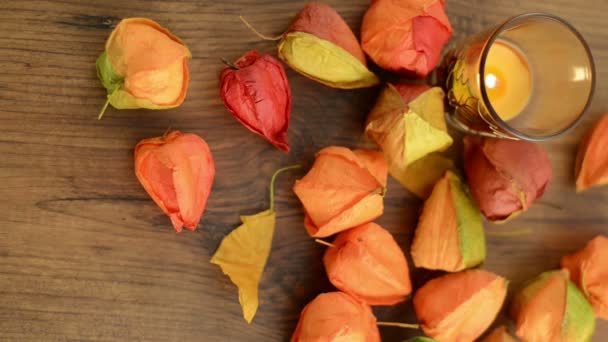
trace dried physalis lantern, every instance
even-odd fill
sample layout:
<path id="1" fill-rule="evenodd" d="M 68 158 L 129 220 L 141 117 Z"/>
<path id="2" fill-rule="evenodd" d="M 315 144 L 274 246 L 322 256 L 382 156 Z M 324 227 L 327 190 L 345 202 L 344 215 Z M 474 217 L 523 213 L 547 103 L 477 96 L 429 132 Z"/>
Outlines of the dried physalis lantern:
<path id="1" fill-rule="evenodd" d="M 178 131 L 173 131 L 161 137 L 146 139 L 139 142 L 135 148 L 135 172 L 138 179 L 144 188 L 157 205 L 169 216 L 176 231 L 180 233 L 184 225 L 187 229 L 195 230 L 204 212 L 212 186 L 215 174 L 215 164 L 209 148 L 205 141 L 196 134 L 184 134 Z"/>
<path id="2" fill-rule="evenodd" d="M 323 259 L 329 280 L 338 289 L 371 305 L 393 305 L 405 300 L 412 290 L 407 261 L 403 252 L 390 233 L 380 226 L 374 223 L 369 223 L 340 233 L 327 250 Z"/>
<path id="3" fill-rule="evenodd" d="M 504 326 L 499 326 L 499 327 L 495 329 L 487 336 L 481 341 L 483 342 L 517 342 L 516 339 L 509 334 L 506 327 Z"/>
<path id="4" fill-rule="evenodd" d="M 583 191 L 591 187 L 603 185 L 608 183 L 608 155 L 605 148 L 608 143 L 608 114 L 605 114 L 587 134 L 579 148 L 576 160 L 576 189 L 578 192 Z"/>
<path id="5" fill-rule="evenodd" d="M 485 238 L 481 216 L 470 196 L 468 189 L 458 176 L 449 171 L 436 184 L 429 198 L 425 201 L 412 244 L 411 253 L 415 265 L 422 268 L 455 272 L 479 265 L 484 261 L 486 253 Z"/>
<path id="6" fill-rule="evenodd" d="M 277 176 L 282 172 L 300 167 L 296 165 L 277 170 L 271 179 L 270 186 L 270 208 L 254 215 L 241 216 L 242 224 L 231 232 L 224 238 L 211 260 L 212 264 L 217 264 L 238 288 L 239 294 L 239 301 L 241 305 L 244 319 L 249 323 L 251 323 L 257 311 L 259 302 L 258 297 L 258 288 L 271 250 L 276 222 L 276 213 L 274 209 L 274 184 Z"/>
<path id="7" fill-rule="evenodd" d="M 583 294 L 592 305 L 597 317 L 608 320 L 608 238 L 602 236 L 598 236 L 592 240 L 581 250 L 571 255 L 563 257 L 561 261 L 561 267 L 570 271 L 570 279 L 576 284 Z"/>
<path id="8" fill-rule="evenodd" d="M 348 341 L 371 342 L 380 342 L 380 335 L 376 323 L 376 319 L 370 307 L 347 294 L 340 292 L 330 292 L 319 295 L 302 310 L 299 322 L 290 342 L 329 342 Z"/>
<path id="9" fill-rule="evenodd" d="M 377 64 L 384 69 L 403 74 L 413 74 L 424 77 L 430 73 L 439 62 L 441 50 L 451 37 L 453 30 L 444 9 L 445 0 L 374 0 L 364 16 L 361 31 L 362 46 L 367 55 Z"/>
<path id="10" fill-rule="evenodd" d="M 327 237 L 344 230 L 370 222 L 381 215 L 384 211 L 383 200 L 386 191 L 387 175 L 387 165 L 381 153 L 370 150 L 358 150 L 352 151 L 348 148 L 332 146 L 324 149 L 317 153 L 315 161 L 309 173 L 294 185 L 294 191 L 303 204 L 305 212 L 305 226 L 309 234 L 313 237 Z"/>
<path id="11" fill-rule="evenodd" d="M 478 270 L 468 270 L 462 272 L 450 274 L 431 280 L 415 293 L 413 301 L 417 317 L 425 334 L 439 342 L 472 341 L 482 335 L 495 319 L 503 304 L 507 293 L 507 281 L 503 278 L 489 272 Z"/>
<path id="12" fill-rule="evenodd" d="M 137 108 L 158 109 L 164 109 L 173 108 L 181 105 L 185 98 L 189 79 L 187 60 L 191 58 L 191 53 L 181 40 L 152 20 L 141 18 L 129 18 L 121 21 L 112 32 L 105 45 L 105 50 L 97 60 L 97 73 L 98 77 L 107 91 L 107 101 L 98 117 L 101 118 L 109 104 L 118 109 L 133 109 Z"/>
<path id="13" fill-rule="evenodd" d="M 436 181 L 441 178 L 446 170 L 453 168 L 453 164 L 447 159 L 430 153 L 444 150 L 452 144 L 452 139 L 448 133 L 444 115 L 444 93 L 439 87 L 432 88 L 424 85 L 387 84 L 381 93 L 374 107 L 368 116 L 365 128 L 365 135 L 380 147 L 389 165 L 389 173 L 406 188 L 422 197 L 427 196 L 429 190 Z"/>
<path id="14" fill-rule="evenodd" d="M 499 223 L 529 209 L 533 202 L 544 194 L 552 178 L 552 169 L 546 152 L 537 144 L 532 142 L 516 140 L 473 137 L 469 136 L 464 138 L 464 150 L 465 170 L 473 197 L 484 216 L 490 221 Z"/>
<path id="15" fill-rule="evenodd" d="M 569 272 L 565 270 L 545 272 L 527 284 L 515 297 L 512 303 L 511 314 L 516 324 L 516 336 L 525 341 L 535 342 L 556 341 L 581 342 L 590 341 L 595 329 L 595 319 L 592 307 L 586 300 L 584 296 L 569 279 Z"/>
<path id="16" fill-rule="evenodd" d="M 278 48 L 278 56 L 293 69 L 304 76 L 328 86 L 336 88 L 349 89 L 369 87 L 377 85 L 380 79 L 367 68 L 366 59 L 357 39 L 342 17 L 329 5 L 316 2 L 309 2 L 298 14 L 285 33 L 275 39 L 280 41 Z M 258 33 L 262 38 L 271 39 L 264 36 Z M 246 21 L 245 23 L 257 33 Z"/>
<path id="17" fill-rule="evenodd" d="M 251 51 L 223 70 L 221 74 L 221 96 L 227 109 L 246 127 L 251 131 L 263 137 L 283 152 L 289 152 L 287 137 L 291 108 L 291 93 L 284 69 L 280 62 L 269 55 L 262 55 L 255 51 Z"/>

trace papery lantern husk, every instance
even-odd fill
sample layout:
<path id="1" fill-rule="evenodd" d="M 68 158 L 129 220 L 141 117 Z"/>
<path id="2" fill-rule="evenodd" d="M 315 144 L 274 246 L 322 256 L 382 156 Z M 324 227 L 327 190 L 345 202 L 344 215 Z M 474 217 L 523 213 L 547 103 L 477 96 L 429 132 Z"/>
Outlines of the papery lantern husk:
<path id="1" fill-rule="evenodd" d="M 459 342 L 472 341 L 481 336 L 492 323 L 503 305 L 507 292 L 507 282 L 504 278 L 483 270 L 468 270 L 462 272 L 445 275 L 431 280 L 415 293 L 413 301 L 416 314 L 424 334 L 440 342 Z"/>
<path id="2" fill-rule="evenodd" d="M 367 55 L 377 64 L 384 69 L 403 74 L 414 74 L 420 77 L 424 77 L 430 73 L 438 63 L 442 49 L 452 36 L 453 30 L 444 9 L 445 5 L 445 0 L 374 0 L 366 12 L 362 23 L 361 34 L 362 46 Z"/>
<path id="3" fill-rule="evenodd" d="M 459 271 L 479 265 L 485 260 L 486 253 L 485 236 L 480 212 L 475 205 L 466 186 L 458 176 L 449 171 L 437 182 L 430 196 L 425 202 L 415 234 L 411 249 L 412 258 L 416 267 L 453 272 Z"/>
<path id="4" fill-rule="evenodd" d="M 280 150 L 287 153 L 289 149 L 287 134 L 291 110 L 291 93 L 287 78 L 282 64 L 270 55 L 262 55 L 255 51 L 251 51 L 237 60 L 233 66 L 226 67 L 222 72 L 220 86 L 222 99 L 228 110 L 246 127 L 251 131 L 263 137 Z"/>
<path id="5" fill-rule="evenodd" d="M 381 153 L 370 150 L 358 150 L 352 151 L 348 148 L 332 146 L 324 149 L 317 153 L 315 162 L 308 174 L 296 183 L 293 189 L 303 204 L 305 212 L 305 226 L 309 234 L 313 237 L 327 237 L 344 230 L 370 222 L 381 215 L 384 211 L 383 198 L 386 190 L 387 174 L 387 165 Z"/>
<path id="6" fill-rule="evenodd" d="M 576 160 L 576 188 L 577 192 L 583 191 L 595 186 L 599 186 L 608 184 L 608 155 L 605 147 L 608 143 L 608 114 L 605 114 L 592 128 L 586 135 L 584 139 L 580 145 Z"/>
<path id="7" fill-rule="evenodd" d="M 480 210 L 488 220 L 497 223 L 503 222 L 529 209 L 533 202 L 544 194 L 552 178 L 552 169 L 547 155 L 540 145 L 532 142 L 517 140 L 486 138 L 467 136 L 464 140 L 464 157 L 467 179 L 474 199 Z"/>
<path id="8" fill-rule="evenodd" d="M 154 21 L 143 18 L 128 18 L 121 21 L 112 32 L 106 43 L 104 52 L 97 60 L 97 74 L 107 91 L 109 104 L 118 109 L 133 109 L 137 108 L 158 109 L 174 108 L 182 104 L 186 96 L 189 78 L 187 60 L 191 58 L 191 54 L 185 43 Z"/>
<path id="9" fill-rule="evenodd" d="M 215 174 L 215 164 L 209 148 L 205 141 L 195 134 L 173 131 L 162 136 L 143 140 L 138 143 L 134 150 L 135 166 L 135 174 L 146 191 L 155 202 L 171 220 L 176 232 L 181 232 L 183 226 L 191 230 L 196 229 L 205 209 L 211 190 Z"/>
<path id="10" fill-rule="evenodd" d="M 316 2 L 309 2 L 298 14 L 280 41 L 278 48 L 278 56 L 294 70 L 311 79 L 330 87 L 346 89 L 361 88 L 375 86 L 380 82 L 377 76 L 368 69 L 366 59 L 357 39 L 342 17 L 329 5 Z"/>
<path id="11" fill-rule="evenodd" d="M 592 307 L 586 300 L 584 296 L 569 279 L 569 272 L 564 270 L 546 272 L 532 280 L 515 296 L 511 306 L 511 315 L 516 325 L 516 335 L 521 339 L 527 342 L 561 341 L 568 342 L 583 342 L 590 341 L 595 329 L 595 319 Z"/>
<path id="12" fill-rule="evenodd" d="M 369 223 L 340 233 L 327 250 L 323 260 L 330 282 L 338 289 L 370 305 L 393 305 L 405 300 L 412 290 L 407 261 L 403 252 L 389 231 L 374 223 Z"/>
<path id="13" fill-rule="evenodd" d="M 571 282 L 574 282 L 591 304 L 597 317 L 608 320 L 608 238 L 602 236 L 598 236 L 592 240 L 581 250 L 571 255 L 563 257 L 561 261 L 561 267 L 569 270 Z"/>
<path id="14" fill-rule="evenodd" d="M 453 163 L 446 158 L 429 154 L 447 149 L 453 141 L 448 133 L 444 115 L 444 92 L 438 87 L 431 88 L 425 85 L 405 85 L 399 84 L 395 85 L 388 83 L 381 93 L 374 107 L 368 116 L 365 128 L 365 135 L 380 147 L 389 165 L 389 172 L 401 184 L 409 190 L 420 196 L 428 195 L 428 190 L 443 174 L 446 170 L 453 168 Z M 420 172 L 426 168 L 426 173 Z"/>
<path id="15" fill-rule="evenodd" d="M 330 292 L 319 295 L 302 310 L 299 322 L 291 339 L 291 342 L 324 342 L 339 341 L 380 342 L 380 335 L 376 323 L 376 319 L 372 312 L 371 308 L 366 304 L 357 300 L 349 295 L 341 292 Z"/>
<path id="16" fill-rule="evenodd" d="M 517 342 L 508 332 L 506 327 L 504 326 L 500 326 L 495 329 L 487 336 L 481 341 L 483 342 Z"/>

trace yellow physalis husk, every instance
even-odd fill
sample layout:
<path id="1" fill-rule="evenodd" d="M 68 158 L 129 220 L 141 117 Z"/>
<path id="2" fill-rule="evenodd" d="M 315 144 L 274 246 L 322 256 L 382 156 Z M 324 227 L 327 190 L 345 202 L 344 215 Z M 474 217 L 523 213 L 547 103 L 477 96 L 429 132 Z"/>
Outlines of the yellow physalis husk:
<path id="1" fill-rule="evenodd" d="M 220 266 L 224 274 L 228 275 L 233 283 L 239 288 L 239 301 L 243 311 L 243 316 L 248 323 L 252 322 L 259 304 L 258 293 L 258 287 L 270 253 L 276 221 L 276 214 L 274 210 L 274 183 L 277 176 L 280 172 L 300 167 L 298 165 L 277 170 L 272 178 L 270 188 L 270 208 L 257 214 L 248 216 L 241 216 L 242 225 L 235 229 L 223 239 L 218 249 L 210 262 Z"/>
<path id="2" fill-rule="evenodd" d="M 303 32 L 292 32 L 285 35 L 281 41 L 278 48 L 278 54 L 281 59 L 292 68 L 305 76 L 328 86 L 343 89 L 353 89 L 373 86 L 379 84 L 379 79 L 364 65 L 360 61 L 347 51 L 340 47 L 328 41 L 319 38 L 311 34 Z"/>

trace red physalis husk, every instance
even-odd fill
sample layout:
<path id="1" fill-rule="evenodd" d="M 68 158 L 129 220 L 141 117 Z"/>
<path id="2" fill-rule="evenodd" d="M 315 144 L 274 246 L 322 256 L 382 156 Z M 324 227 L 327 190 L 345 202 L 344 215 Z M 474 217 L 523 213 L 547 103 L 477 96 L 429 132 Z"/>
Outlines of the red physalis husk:
<path id="1" fill-rule="evenodd" d="M 269 55 L 262 55 L 255 51 L 251 51 L 239 59 L 232 65 L 225 68 L 221 74 L 221 96 L 227 109 L 246 127 L 251 131 L 263 137 L 283 152 L 289 152 L 289 147 L 287 137 L 291 108 L 291 93 L 287 78 L 283 67 L 279 61 Z"/>

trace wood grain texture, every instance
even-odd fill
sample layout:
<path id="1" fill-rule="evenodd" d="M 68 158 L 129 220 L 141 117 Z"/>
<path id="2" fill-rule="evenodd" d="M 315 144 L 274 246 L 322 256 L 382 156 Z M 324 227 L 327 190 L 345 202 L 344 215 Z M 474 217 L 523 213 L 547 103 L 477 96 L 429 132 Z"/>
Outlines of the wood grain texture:
<path id="1" fill-rule="evenodd" d="M 310 165 L 316 150 L 329 145 L 366 146 L 361 134 L 364 120 L 378 89 L 344 91 L 329 89 L 288 71 L 293 94 L 293 110 L 289 138 L 293 150 L 286 156 L 241 126 L 224 108 L 218 95 L 218 76 L 222 66 L 220 58 L 234 59 L 251 49 L 275 54 L 274 43 L 257 40 L 237 19 L 243 13 L 260 31 L 279 34 L 306 1 L 251 0 L 225 1 L 118 1 L 25 1 L 0 0 L 0 174 L 0 321 L 0 341 L 288 341 L 303 306 L 318 294 L 331 289 L 320 261 L 325 247 L 312 242 L 303 229 L 303 212 L 290 187 L 305 171 L 285 172 L 277 182 L 278 223 L 272 252 L 261 286 L 259 310 L 252 326 L 243 321 L 234 285 L 209 260 L 224 235 L 240 224 L 238 215 L 254 213 L 267 208 L 267 185 L 274 169 L 296 163 Z M 573 133 L 544 145 L 550 153 L 555 179 L 543 201 L 559 207 L 535 205 L 528 213 L 501 227 L 488 224 L 488 259 L 484 267 L 511 279 L 511 292 L 537 273 L 557 267 L 561 256 L 580 248 L 597 233 L 608 233 L 608 189 L 596 189 L 577 196 L 574 191 L 573 164 L 576 147 L 586 129 L 608 108 L 608 21 L 608 2 L 602 0 L 505 1 L 501 0 L 447 0 L 447 11 L 456 32 L 455 40 L 476 33 L 512 15 L 528 11 L 546 11 L 562 16 L 573 23 L 587 39 L 597 62 L 597 90 L 591 113 Z M 170 29 L 187 43 L 193 54 L 188 98 L 182 107 L 168 111 L 108 111 L 101 123 L 95 119 L 106 95 L 95 75 L 94 65 L 114 22 L 130 16 L 150 17 Z M 169 127 L 201 135 L 211 146 L 218 172 L 206 213 L 197 232 L 172 233 L 170 222 L 153 203 L 136 180 L 133 170 L 133 148 L 140 139 L 160 135 Z M 390 180 L 385 215 L 377 222 L 389 229 L 407 252 L 422 203 Z M 328 0 L 357 32 L 368 0 Z M 411 301 L 402 305 L 374 310 L 382 321 L 415 322 Z M 417 333 L 382 327 L 382 334 L 385 341 L 399 341 Z M 531 234 L 501 238 L 492 233 L 525 228 Z M 608 341 L 608 324 L 599 321 L 595 341 Z M 413 282 L 417 288 L 433 275 L 416 269 Z"/>

